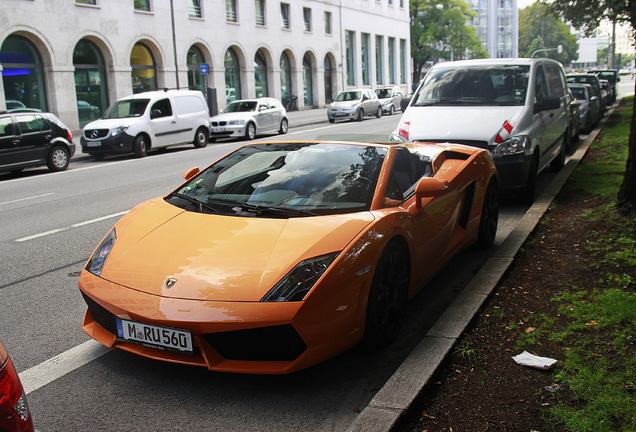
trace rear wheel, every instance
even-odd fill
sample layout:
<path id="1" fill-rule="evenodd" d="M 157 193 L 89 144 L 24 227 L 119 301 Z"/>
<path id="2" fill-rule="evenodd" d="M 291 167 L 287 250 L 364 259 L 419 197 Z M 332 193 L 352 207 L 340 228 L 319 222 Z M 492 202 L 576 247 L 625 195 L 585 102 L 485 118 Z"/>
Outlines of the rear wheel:
<path id="1" fill-rule="evenodd" d="M 245 139 L 249 140 L 253 140 L 256 136 L 256 131 L 255 124 L 251 122 L 249 122 L 246 127 L 245 135 Z"/>
<path id="2" fill-rule="evenodd" d="M 50 150 L 47 159 L 47 166 L 49 170 L 54 172 L 66 170 L 70 162 L 70 153 L 63 147 L 58 145 L 54 145 Z"/>
<path id="3" fill-rule="evenodd" d="M 395 114 L 395 107 L 392 105 L 391 104 L 389 111 L 389 115 L 391 115 L 391 116 Z"/>
<path id="4" fill-rule="evenodd" d="M 148 140 L 143 134 L 137 136 L 134 140 L 133 145 L 133 149 L 135 157 L 140 158 L 147 156 L 148 148 Z"/>
<path id="5" fill-rule="evenodd" d="M 279 134 L 287 134 L 288 130 L 288 120 L 284 118 L 281 121 L 279 130 Z"/>
<path id="6" fill-rule="evenodd" d="M 373 278 L 368 300 L 365 323 L 365 331 L 362 343 L 364 347 L 375 349 L 385 346 L 397 338 L 405 320 L 409 281 L 409 269 L 407 251 L 398 241 L 392 241 L 386 247 L 379 259 Z"/>
<path id="7" fill-rule="evenodd" d="M 495 180 L 491 180 L 486 191 L 482 207 L 480 223 L 477 243 L 478 247 L 485 249 L 490 248 L 494 243 L 496 236 L 498 226 L 499 212 L 498 187 Z"/>
<path id="8" fill-rule="evenodd" d="M 207 130 L 202 127 L 197 130 L 193 143 L 195 148 L 203 148 L 207 146 L 209 138 L 209 134 Z"/>
<path id="9" fill-rule="evenodd" d="M 383 107 L 379 106 L 376 113 L 376 118 L 381 118 L 382 116 L 382 108 Z"/>

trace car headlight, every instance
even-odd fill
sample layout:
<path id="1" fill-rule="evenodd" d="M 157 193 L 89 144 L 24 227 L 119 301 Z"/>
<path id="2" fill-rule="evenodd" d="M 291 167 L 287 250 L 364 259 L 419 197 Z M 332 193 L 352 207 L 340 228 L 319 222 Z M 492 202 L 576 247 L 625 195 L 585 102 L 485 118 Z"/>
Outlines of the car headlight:
<path id="1" fill-rule="evenodd" d="M 519 154 L 524 152 L 526 147 L 529 147 L 530 144 L 527 136 L 516 136 L 508 139 L 500 143 L 495 147 L 491 153 L 493 158 L 496 158 L 509 155 Z"/>
<path id="2" fill-rule="evenodd" d="M 243 125 L 247 122 L 244 120 L 231 120 L 227 122 L 229 123 L 227 124 L 232 125 Z"/>
<path id="3" fill-rule="evenodd" d="M 120 126 L 111 129 L 111 136 L 115 137 L 116 136 L 126 131 L 128 127 L 129 126 Z"/>
<path id="4" fill-rule="evenodd" d="M 93 254 L 87 263 L 85 269 L 91 273 L 100 276 L 103 268 L 108 257 L 116 240 L 116 235 L 114 227 L 102 241 Z"/>
<path id="5" fill-rule="evenodd" d="M 261 302 L 276 302 L 301 301 L 304 297 L 335 259 L 340 252 L 331 253 L 302 261 L 293 269 L 266 294 L 261 300 Z"/>

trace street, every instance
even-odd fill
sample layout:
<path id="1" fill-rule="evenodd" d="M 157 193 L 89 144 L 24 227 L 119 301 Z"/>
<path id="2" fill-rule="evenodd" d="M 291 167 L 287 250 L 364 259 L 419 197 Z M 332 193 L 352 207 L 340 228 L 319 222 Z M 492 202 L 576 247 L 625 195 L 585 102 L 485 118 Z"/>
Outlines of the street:
<path id="1" fill-rule="evenodd" d="M 511 202 L 503 202 L 495 248 L 485 252 L 469 249 L 458 256 L 410 303 L 407 323 L 399 340 L 386 349 L 372 355 L 353 350 L 314 368 L 286 376 L 260 376 L 214 373 L 205 369 L 158 362 L 117 350 L 110 350 L 91 340 L 81 329 L 85 306 L 77 287 L 77 278 L 88 256 L 117 219 L 141 201 L 170 192 L 182 182 L 181 174 L 193 166 L 204 166 L 243 144 L 239 141 L 220 141 L 200 150 L 185 145 L 137 160 L 126 156 L 97 161 L 87 158 L 74 159 L 67 171 L 50 175 L 45 168 L 26 171 L 18 176 L 0 175 L 0 212 L 4 229 L 0 234 L 1 273 L 5 278 L 0 284 L 0 337 L 11 355 L 25 384 L 36 428 L 41 431 L 100 430 L 114 431 L 147 430 L 339 431 L 347 428 L 479 268 L 520 220 L 527 208 Z M 334 134 L 345 136 L 361 132 L 372 135 L 389 135 L 400 118 L 399 114 L 361 122 L 326 123 L 290 129 L 288 135 L 261 137 L 257 141 L 288 139 L 306 140 Z M 539 177 L 539 191 L 547 185 L 554 173 L 542 173 Z M 629 92 L 633 92 L 633 82 L 627 78 L 620 83 Z"/>

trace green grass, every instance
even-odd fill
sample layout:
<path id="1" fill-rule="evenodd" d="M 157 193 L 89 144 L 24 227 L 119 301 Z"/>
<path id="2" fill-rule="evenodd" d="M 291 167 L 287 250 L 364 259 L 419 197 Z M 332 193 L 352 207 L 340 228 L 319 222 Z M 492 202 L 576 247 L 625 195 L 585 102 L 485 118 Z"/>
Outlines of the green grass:
<path id="1" fill-rule="evenodd" d="M 557 364 L 554 382 L 562 385 L 566 390 L 555 394 L 556 400 L 549 409 L 548 420 L 554 430 L 607 432 L 624 431 L 636 431 L 636 288 L 633 274 L 636 274 L 636 219 L 623 216 L 615 209 L 616 197 L 625 172 L 632 102 L 630 98 L 622 102 L 631 108 L 620 111 L 618 121 L 605 126 L 593 146 L 598 157 L 591 161 L 584 159 L 571 178 L 573 187 L 601 198 L 607 202 L 584 215 L 588 220 L 596 222 L 599 230 L 585 233 L 586 253 L 591 268 L 598 272 L 598 279 L 593 287 L 570 286 L 552 300 L 559 305 L 559 326 L 555 325 L 555 317 L 541 316 L 531 317 L 537 330 L 519 337 L 516 344 L 521 347 L 539 344 L 546 338 L 564 346 L 565 360 Z"/>

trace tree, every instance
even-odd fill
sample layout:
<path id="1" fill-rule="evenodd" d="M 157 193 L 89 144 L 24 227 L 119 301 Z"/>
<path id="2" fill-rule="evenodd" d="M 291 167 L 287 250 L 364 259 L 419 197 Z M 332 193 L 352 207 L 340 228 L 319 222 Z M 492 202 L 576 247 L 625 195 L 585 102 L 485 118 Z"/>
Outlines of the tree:
<path id="1" fill-rule="evenodd" d="M 633 30 L 636 30 L 636 1 L 632 0 L 627 1 L 621 0 L 553 0 L 552 9 L 585 34 L 590 36 L 596 29 L 602 20 L 608 20 L 615 23 L 625 22 L 630 24 Z M 624 176 L 617 199 L 617 207 L 625 214 L 636 212 L 636 97 L 634 99 L 630 134 L 628 144 L 628 157 Z"/>
<path id="2" fill-rule="evenodd" d="M 427 62 L 443 58 L 449 60 L 452 54 L 453 59 L 486 57 L 486 53 L 474 27 L 468 24 L 469 20 L 475 16 L 475 12 L 471 10 L 470 5 L 462 0 L 412 0 L 409 2 L 411 23 L 411 56 L 413 60 L 413 82 L 418 83 L 421 78 L 421 71 Z"/>
<path id="3" fill-rule="evenodd" d="M 566 65 L 578 58 L 578 45 L 576 37 L 571 33 L 568 25 L 552 10 L 548 4 L 537 1 L 536 2 L 519 11 L 519 51 L 520 57 L 531 57 L 534 52 L 538 49 L 545 48 L 555 48 L 561 44 L 563 48 L 563 52 L 559 53 L 552 51 L 540 53 L 540 56 L 548 56 L 557 60 Z M 536 48 L 539 44 L 537 38 L 543 42 L 543 47 Z"/>

